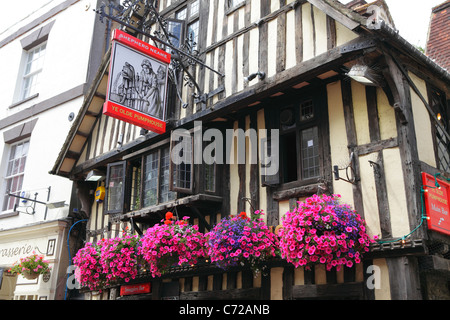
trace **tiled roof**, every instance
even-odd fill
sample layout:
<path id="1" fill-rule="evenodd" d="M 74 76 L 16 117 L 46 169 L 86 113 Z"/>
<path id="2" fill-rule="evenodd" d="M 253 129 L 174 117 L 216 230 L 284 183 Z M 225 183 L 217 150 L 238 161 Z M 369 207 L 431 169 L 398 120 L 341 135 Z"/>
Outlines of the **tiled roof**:
<path id="1" fill-rule="evenodd" d="M 449 0 L 433 8 L 431 16 L 426 50 L 426 54 L 437 63 L 445 69 L 450 70 L 450 0 Z"/>

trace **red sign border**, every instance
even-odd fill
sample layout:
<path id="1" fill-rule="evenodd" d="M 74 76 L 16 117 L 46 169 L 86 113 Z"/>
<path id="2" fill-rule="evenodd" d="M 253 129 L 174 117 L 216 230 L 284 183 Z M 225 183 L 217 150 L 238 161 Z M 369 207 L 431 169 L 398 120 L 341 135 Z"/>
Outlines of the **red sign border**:
<path id="1" fill-rule="evenodd" d="M 103 106 L 103 114 L 110 116 L 123 121 L 157 133 L 162 134 L 166 132 L 166 124 L 165 119 L 159 119 L 133 109 L 116 103 L 109 100 L 110 80 L 108 80 L 108 83 L 106 100 Z M 116 28 L 113 32 L 112 40 L 119 43 L 159 61 L 165 64 L 170 64 L 171 56 L 170 54 L 136 38 Z M 111 75 L 111 70 L 113 64 L 110 60 L 109 72 Z"/>
<path id="2" fill-rule="evenodd" d="M 428 229 L 447 235 L 450 235 L 450 229 L 444 228 L 437 226 L 433 223 L 435 218 L 431 213 L 431 205 L 428 192 L 424 192 L 424 201 L 426 213 Z M 433 175 L 423 172 L 422 173 L 422 179 L 423 189 L 425 190 L 430 187 L 434 188 L 435 177 Z M 438 185 L 444 186 L 447 191 L 447 201 L 450 201 L 450 184 L 438 179 Z M 433 185 L 427 185 L 427 180 L 433 181 Z M 447 202 L 447 212 L 450 212 L 450 204 Z M 448 220 L 446 224 L 450 224 L 450 220 Z M 449 215 L 446 216 L 450 219 Z"/>
<path id="3" fill-rule="evenodd" d="M 171 58 L 171 54 L 159 49 L 128 34 L 116 28 L 113 33 L 112 40 L 117 41 L 123 44 L 149 56 L 166 64 L 170 64 Z"/>
<path id="4" fill-rule="evenodd" d="M 132 124 L 152 131 L 156 133 L 161 134 L 166 132 L 166 122 L 137 111 L 115 103 L 111 101 L 106 101 L 103 106 L 103 114 L 107 115 Z M 130 113 L 121 113 L 114 110 L 115 108 L 129 112 Z"/>

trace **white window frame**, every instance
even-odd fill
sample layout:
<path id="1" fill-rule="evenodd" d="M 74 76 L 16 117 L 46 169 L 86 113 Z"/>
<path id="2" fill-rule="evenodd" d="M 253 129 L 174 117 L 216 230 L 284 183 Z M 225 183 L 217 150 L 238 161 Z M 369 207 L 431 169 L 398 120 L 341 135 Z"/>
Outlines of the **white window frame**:
<path id="1" fill-rule="evenodd" d="M 24 100 L 38 93 L 37 89 L 39 85 L 39 79 L 42 73 L 45 57 L 46 48 L 47 42 L 44 42 L 32 48 L 26 52 L 23 64 L 23 69 L 22 77 L 20 83 L 20 92 L 19 101 Z"/>
<path id="2" fill-rule="evenodd" d="M 7 192 L 20 196 L 20 194 L 23 188 L 23 182 L 25 174 L 26 162 L 29 153 L 30 141 L 26 139 L 10 145 L 7 158 L 5 162 L 5 174 L 3 184 L 4 196 L 2 206 L 2 210 L 0 214 L 3 213 L 13 212 L 15 209 L 15 205 L 19 203 L 19 198 L 15 198 L 14 204 L 11 208 L 9 204 L 14 197 L 8 196 Z M 16 147 L 20 145 L 24 146 L 26 143 L 27 147 L 27 151 L 25 155 L 11 159 L 13 149 L 15 153 Z M 9 190 L 8 184 L 9 180 L 15 179 L 21 176 L 21 184 L 19 188 L 15 188 L 18 190 Z M 16 161 L 19 161 L 18 165 L 20 170 L 20 163 L 23 159 L 24 163 L 21 171 L 14 172 L 13 167 L 10 167 L 10 163 L 14 167 Z"/>

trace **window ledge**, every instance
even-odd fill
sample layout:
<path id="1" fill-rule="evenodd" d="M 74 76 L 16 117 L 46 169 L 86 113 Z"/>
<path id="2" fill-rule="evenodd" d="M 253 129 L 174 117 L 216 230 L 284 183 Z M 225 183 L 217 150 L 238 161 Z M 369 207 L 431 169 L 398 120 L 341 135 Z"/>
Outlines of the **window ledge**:
<path id="1" fill-rule="evenodd" d="M 19 212 L 17 211 L 5 211 L 0 213 L 0 219 L 7 218 L 19 215 Z"/>
<path id="2" fill-rule="evenodd" d="M 246 1 L 244 1 L 239 4 L 233 7 L 228 9 L 225 13 L 226 16 L 227 14 L 227 16 L 233 13 L 246 5 Z"/>
<path id="3" fill-rule="evenodd" d="M 15 103 L 14 103 L 8 107 L 8 109 L 12 109 L 26 102 L 34 99 L 38 97 L 39 95 L 39 93 L 37 93 L 35 94 L 30 96 L 26 98 Z"/>
<path id="4" fill-rule="evenodd" d="M 139 218 L 143 218 L 150 214 L 160 212 L 164 212 L 175 207 L 182 205 L 194 205 L 202 202 L 217 203 L 221 203 L 223 199 L 222 197 L 205 194 L 197 194 L 177 199 L 172 201 L 157 205 L 148 207 L 138 210 L 126 213 L 120 216 L 119 220 L 134 218 L 132 219 Z"/>
<path id="5" fill-rule="evenodd" d="M 322 190 L 328 190 L 327 186 L 323 183 L 314 183 L 316 184 L 311 184 L 303 186 L 290 188 L 288 189 L 274 192 L 273 197 L 274 200 L 279 201 L 288 200 L 292 198 L 297 198 L 310 196 L 313 194 L 318 193 L 319 189 Z"/>

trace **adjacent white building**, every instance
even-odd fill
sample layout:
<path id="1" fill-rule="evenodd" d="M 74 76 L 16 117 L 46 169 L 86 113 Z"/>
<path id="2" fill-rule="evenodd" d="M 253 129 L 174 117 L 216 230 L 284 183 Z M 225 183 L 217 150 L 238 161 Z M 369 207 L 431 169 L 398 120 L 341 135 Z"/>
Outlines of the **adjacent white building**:
<path id="1" fill-rule="evenodd" d="M 64 299 L 66 271 L 68 264 L 67 232 L 72 224 L 77 221 L 77 217 L 71 213 L 82 205 L 69 202 L 74 191 L 72 181 L 49 173 L 71 127 L 71 122 L 82 104 L 85 94 L 103 56 L 107 36 L 107 26 L 100 22 L 94 10 L 98 4 L 98 0 L 54 0 L 44 2 L 40 8 L 21 8 L 24 18 L 5 30 L 0 30 L 0 112 L 0 299 Z M 51 263 L 53 269 L 49 278 L 41 276 L 35 281 L 9 275 L 7 271 L 19 258 L 29 255 L 33 251 L 43 254 Z M 64 207 L 50 208 L 44 203 L 51 203 L 65 201 Z"/>

